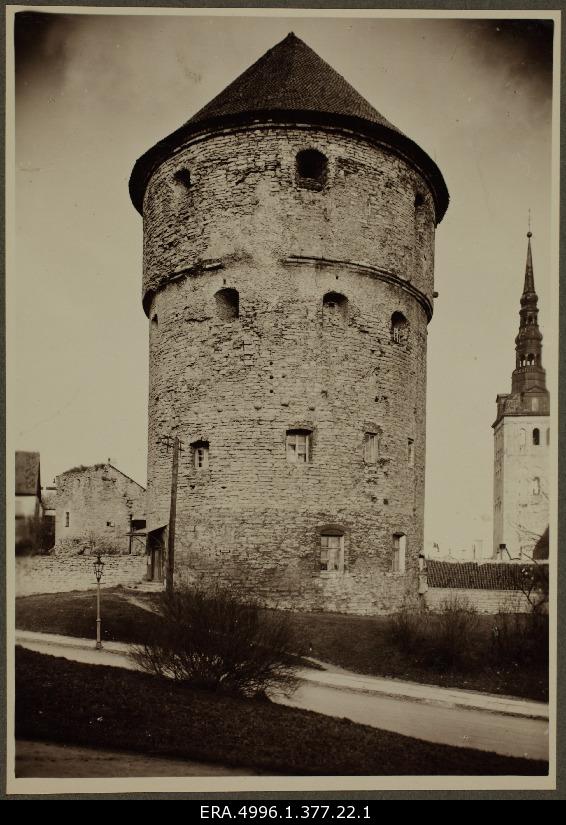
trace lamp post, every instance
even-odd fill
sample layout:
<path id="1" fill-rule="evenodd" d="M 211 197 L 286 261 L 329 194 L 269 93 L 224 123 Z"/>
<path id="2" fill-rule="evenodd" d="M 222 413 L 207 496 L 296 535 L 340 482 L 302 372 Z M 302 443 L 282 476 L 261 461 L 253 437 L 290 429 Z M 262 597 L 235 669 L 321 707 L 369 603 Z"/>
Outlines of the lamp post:
<path id="1" fill-rule="evenodd" d="M 97 582 L 97 603 L 96 636 L 96 649 L 102 649 L 101 636 L 101 627 L 100 604 L 100 583 L 103 573 L 104 563 L 101 558 L 99 553 L 96 560 L 93 564 L 94 571 Z"/>

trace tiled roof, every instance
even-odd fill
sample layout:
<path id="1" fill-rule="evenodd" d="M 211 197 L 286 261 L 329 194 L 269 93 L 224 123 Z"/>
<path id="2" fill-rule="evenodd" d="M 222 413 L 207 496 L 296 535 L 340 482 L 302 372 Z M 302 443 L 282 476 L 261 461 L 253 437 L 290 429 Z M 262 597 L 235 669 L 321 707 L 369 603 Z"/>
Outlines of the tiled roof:
<path id="1" fill-rule="evenodd" d="M 15 456 L 15 495 L 35 495 L 39 492 L 40 486 L 40 456 L 39 452 L 16 451 Z"/>
<path id="2" fill-rule="evenodd" d="M 213 118 L 265 111 L 308 111 L 360 118 L 398 132 L 399 130 L 370 105 L 344 78 L 292 32 L 285 39 L 269 50 L 188 121 L 187 125 L 209 121 Z"/>
<path id="3" fill-rule="evenodd" d="M 400 151 L 417 165 L 428 180 L 435 198 L 438 223 L 442 219 L 448 204 L 448 193 L 442 175 L 435 162 L 415 143 L 401 132 L 372 106 L 337 72 L 294 34 L 290 33 L 286 38 L 268 51 L 182 126 L 149 150 L 136 163 L 130 179 L 130 194 L 135 207 L 142 213 L 144 192 L 153 170 L 176 149 L 184 144 L 193 134 L 262 119 L 283 122 L 304 122 L 340 125 L 379 140 Z"/>
<path id="4" fill-rule="evenodd" d="M 428 586 L 432 588 L 501 590 L 521 590 L 520 584 L 524 579 L 523 568 L 527 565 L 503 563 L 489 563 L 479 564 L 475 562 L 463 563 L 452 563 L 428 559 L 426 565 Z"/>

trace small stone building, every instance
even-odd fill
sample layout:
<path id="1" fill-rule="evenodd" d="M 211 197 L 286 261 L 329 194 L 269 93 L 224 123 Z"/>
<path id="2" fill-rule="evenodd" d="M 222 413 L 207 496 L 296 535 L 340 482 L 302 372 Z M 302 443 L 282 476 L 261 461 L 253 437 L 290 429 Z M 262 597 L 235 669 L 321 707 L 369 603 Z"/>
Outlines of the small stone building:
<path id="1" fill-rule="evenodd" d="M 427 325 L 433 314 L 435 230 L 448 207 L 448 191 L 435 161 L 369 104 L 333 69 L 292 32 L 176 131 L 147 151 L 136 163 L 129 184 L 134 205 L 143 216 L 144 246 L 143 306 L 149 320 L 148 524 L 165 525 L 170 510 L 171 454 L 165 446 L 175 434 L 184 443 L 179 468 L 174 573 L 247 590 L 277 607 L 361 613 L 390 612 L 418 591 L 418 557 L 423 545 Z"/>
<path id="2" fill-rule="evenodd" d="M 132 551 L 132 533 L 145 527 L 145 488 L 123 473 L 108 462 L 89 466 L 81 466 L 70 469 L 56 477 L 56 524 L 55 529 L 56 549 L 88 542 L 106 552 L 128 553 Z"/>

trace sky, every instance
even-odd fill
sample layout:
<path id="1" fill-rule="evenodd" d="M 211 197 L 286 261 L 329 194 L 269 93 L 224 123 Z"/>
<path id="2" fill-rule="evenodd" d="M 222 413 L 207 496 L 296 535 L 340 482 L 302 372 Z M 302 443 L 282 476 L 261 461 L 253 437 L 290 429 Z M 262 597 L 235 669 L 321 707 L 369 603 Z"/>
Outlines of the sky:
<path id="1" fill-rule="evenodd" d="M 129 201 L 128 180 L 135 159 L 185 121 L 291 30 L 347 79 L 381 113 L 428 152 L 440 166 L 450 193 L 450 207 L 436 234 L 435 288 L 439 293 L 428 336 L 427 447 L 425 543 L 438 542 L 442 550 L 466 548 L 479 538 L 491 550 L 493 471 L 492 428 L 497 393 L 509 392 L 525 265 L 529 209 L 540 325 L 544 336 L 543 364 L 549 369 L 557 343 L 551 301 L 557 294 L 551 263 L 552 23 L 548 21 L 451 19 L 273 16 L 211 16 L 203 15 L 118 15 L 28 14 L 17 24 L 15 75 L 15 185 L 13 262 L 8 271 L 7 300 L 9 421 L 14 449 L 40 450 L 43 485 L 70 467 L 108 460 L 144 485 L 146 479 L 148 323 L 141 306 L 142 220 Z"/>

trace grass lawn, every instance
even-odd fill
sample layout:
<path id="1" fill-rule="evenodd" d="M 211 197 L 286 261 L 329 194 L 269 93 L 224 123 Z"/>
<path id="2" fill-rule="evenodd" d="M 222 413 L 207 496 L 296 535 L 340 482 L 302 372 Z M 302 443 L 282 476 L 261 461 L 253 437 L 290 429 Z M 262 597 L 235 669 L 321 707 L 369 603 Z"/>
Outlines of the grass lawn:
<path id="1" fill-rule="evenodd" d="M 316 614 L 294 613 L 292 618 L 300 638 L 304 638 L 310 650 L 307 654 L 319 659 L 359 673 L 396 678 L 411 681 L 519 697 L 548 702 L 548 665 L 526 667 L 522 664 L 511 667 L 496 667 L 486 661 L 480 644 L 491 632 L 495 617 L 487 615 L 478 615 L 479 625 L 471 652 L 475 667 L 464 672 L 442 668 L 435 668 L 433 663 L 425 663 L 417 658 L 401 653 L 387 638 L 388 616 L 365 617 L 331 614 Z"/>
<path id="2" fill-rule="evenodd" d="M 292 775 L 547 775 L 548 765 L 544 763 L 430 743 L 317 714 L 261 701 L 245 700 L 197 691 L 164 679 L 118 668 L 78 663 L 17 648 L 16 654 L 16 736 L 20 738 L 116 749 L 253 768 Z"/>
<path id="3" fill-rule="evenodd" d="M 339 614 L 301 613 L 289 613 L 301 643 L 300 655 L 307 655 L 355 672 L 526 698 L 548 701 L 548 669 L 540 666 L 495 667 L 484 660 L 479 644 L 483 636 L 490 633 L 494 618 L 489 616 L 479 616 L 475 667 L 467 672 L 434 668 L 434 663 L 428 664 L 399 652 L 387 637 L 388 616 L 358 617 Z M 96 610 L 95 591 L 23 596 L 16 600 L 16 627 L 24 629 L 86 637 L 94 637 Z M 147 629 L 154 620 L 153 614 L 128 601 L 128 592 L 119 587 L 103 591 L 102 636 L 105 640 L 143 642 L 147 637 Z M 134 598 L 149 605 L 155 598 L 154 594 L 136 593 Z"/>

